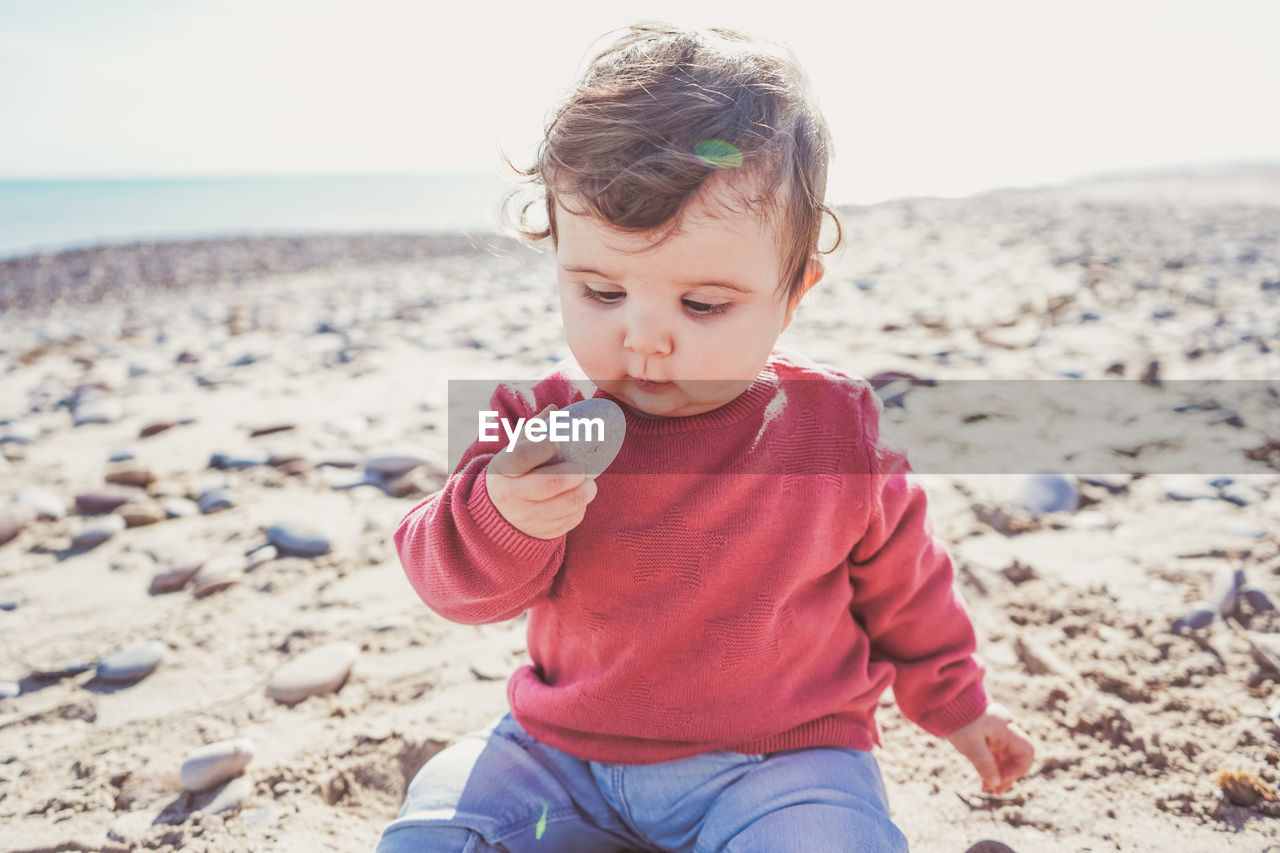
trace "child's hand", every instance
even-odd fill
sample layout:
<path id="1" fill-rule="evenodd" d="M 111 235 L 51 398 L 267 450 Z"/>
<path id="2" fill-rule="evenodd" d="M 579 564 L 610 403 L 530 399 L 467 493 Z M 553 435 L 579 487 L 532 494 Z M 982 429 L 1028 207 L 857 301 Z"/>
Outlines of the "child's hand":
<path id="1" fill-rule="evenodd" d="M 1026 774 L 1034 760 L 1034 747 L 1029 738 L 1017 725 L 1009 711 L 998 703 L 990 703 L 980 717 L 948 736 L 948 740 L 974 765 L 983 782 L 983 790 L 1003 794 L 1009 785 Z"/>
<path id="2" fill-rule="evenodd" d="M 582 521 L 587 506 L 598 492 L 594 480 L 586 476 L 582 464 L 575 462 L 562 462 L 532 471 L 553 458 L 557 452 L 555 444 L 549 441 L 533 442 L 521 430 L 510 452 L 505 449 L 495 454 L 486 468 L 485 485 L 492 503 L 509 523 L 529 536 L 541 539 L 553 539 L 573 529 Z M 550 404 L 532 419 L 538 419 L 558 408 Z"/>

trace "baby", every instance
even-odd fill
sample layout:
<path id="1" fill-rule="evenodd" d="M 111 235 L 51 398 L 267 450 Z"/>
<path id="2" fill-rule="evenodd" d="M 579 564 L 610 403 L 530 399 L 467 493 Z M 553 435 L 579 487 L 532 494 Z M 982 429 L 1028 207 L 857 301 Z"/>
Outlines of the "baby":
<path id="1" fill-rule="evenodd" d="M 527 612 L 529 658 L 508 683 L 509 712 L 436 754 L 417 774 L 378 851 L 685 851 L 902 851 L 908 844 L 891 817 L 873 748 L 881 743 L 875 711 L 889 685 L 904 716 L 952 744 L 974 764 L 986 790 L 1002 793 L 1031 767 L 1034 748 L 1007 711 L 987 698 L 971 620 L 954 587 L 951 558 L 931 535 L 924 492 L 906 479 L 906 459 L 879 441 L 879 400 L 867 383 L 774 345 L 803 297 L 825 274 L 819 251 L 829 134 L 794 60 L 780 49 L 728 30 L 693 31 L 646 23 L 632 27 L 597 58 L 550 124 L 530 176 L 545 190 L 547 228 L 518 223 L 528 238 L 553 238 L 564 329 L 577 369 L 561 367 L 526 388 L 501 383 L 489 404 L 506 421 L 543 416 L 588 396 L 609 398 L 626 413 L 625 442 L 609 470 L 591 479 L 576 462 L 554 462 L 556 445 L 517 437 L 471 443 L 446 484 L 405 516 L 394 537 L 407 577 L 427 605 L 449 620 L 470 624 L 500 622 Z"/>

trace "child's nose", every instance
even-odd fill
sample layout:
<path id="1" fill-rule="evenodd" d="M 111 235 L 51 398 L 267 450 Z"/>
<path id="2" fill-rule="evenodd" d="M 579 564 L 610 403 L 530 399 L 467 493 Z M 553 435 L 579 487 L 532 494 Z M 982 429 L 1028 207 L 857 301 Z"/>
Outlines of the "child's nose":
<path id="1" fill-rule="evenodd" d="M 667 325 L 658 312 L 651 310 L 636 310 L 629 312 L 627 319 L 623 346 L 643 355 L 665 355 L 671 352 L 671 336 Z"/>

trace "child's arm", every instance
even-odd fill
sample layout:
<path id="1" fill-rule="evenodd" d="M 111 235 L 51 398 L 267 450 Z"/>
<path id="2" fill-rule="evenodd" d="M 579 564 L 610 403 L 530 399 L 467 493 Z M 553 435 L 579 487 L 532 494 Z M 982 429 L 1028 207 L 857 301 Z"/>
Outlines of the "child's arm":
<path id="1" fill-rule="evenodd" d="M 519 459 L 532 467 L 545 460 L 533 458 L 538 451 L 554 455 L 554 447 L 548 442 L 533 445 L 534 452 L 505 452 L 506 440 L 487 443 L 473 442 L 444 486 L 409 512 L 395 531 L 394 540 L 403 567 L 412 586 L 426 604 L 446 619 L 466 624 L 480 624 L 513 619 L 545 595 L 564 560 L 565 535 L 540 539 L 511 524 L 493 501 L 486 483 L 490 465 L 500 453 L 508 469 Z M 491 401 L 491 408 L 510 421 L 533 414 L 518 396 L 500 388 Z"/>
<path id="2" fill-rule="evenodd" d="M 1000 792 L 1029 770 L 1035 749 L 1004 708 L 990 701 L 981 682 L 986 669 L 976 655 L 976 635 L 963 601 L 953 586 L 954 568 L 949 553 L 932 535 L 923 489 L 905 479 L 910 469 L 904 454 L 879 443 L 880 402 L 870 390 L 863 398 L 861 413 L 870 474 L 855 477 L 863 486 L 868 512 L 866 531 L 847 559 L 855 595 L 851 610 L 870 638 L 872 659 L 891 661 L 895 667 L 894 696 L 904 716 L 936 736 L 946 737 L 973 763 L 987 787 Z"/>

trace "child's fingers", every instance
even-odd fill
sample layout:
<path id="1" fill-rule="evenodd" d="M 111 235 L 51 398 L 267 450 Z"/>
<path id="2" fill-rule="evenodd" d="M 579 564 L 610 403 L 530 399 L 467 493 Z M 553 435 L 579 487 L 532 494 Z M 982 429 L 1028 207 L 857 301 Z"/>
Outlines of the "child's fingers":
<path id="1" fill-rule="evenodd" d="M 549 441 L 531 442 L 522 431 L 510 446 L 497 452 L 489 464 L 489 469 L 495 473 L 510 477 L 518 477 L 553 459 L 557 452 L 555 444 Z M 530 420 L 540 419 L 556 408 L 554 404 L 550 404 Z"/>
<path id="2" fill-rule="evenodd" d="M 1008 784 L 1026 775 L 1034 762 L 1035 749 L 1029 738 L 1015 726 L 1011 728 L 1011 736 L 1004 745 L 998 759 L 1003 783 Z"/>

